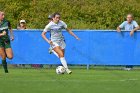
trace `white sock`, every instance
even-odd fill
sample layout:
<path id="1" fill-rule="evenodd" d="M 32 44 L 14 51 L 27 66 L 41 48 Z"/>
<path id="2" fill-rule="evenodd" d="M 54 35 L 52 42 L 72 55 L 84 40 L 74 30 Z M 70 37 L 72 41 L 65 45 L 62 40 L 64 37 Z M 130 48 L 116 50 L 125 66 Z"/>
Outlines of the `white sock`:
<path id="1" fill-rule="evenodd" d="M 51 51 L 59 58 L 58 54 L 53 50 Z"/>
<path id="2" fill-rule="evenodd" d="M 63 66 L 67 69 L 68 69 L 67 63 L 64 57 L 60 58 L 60 60 Z"/>

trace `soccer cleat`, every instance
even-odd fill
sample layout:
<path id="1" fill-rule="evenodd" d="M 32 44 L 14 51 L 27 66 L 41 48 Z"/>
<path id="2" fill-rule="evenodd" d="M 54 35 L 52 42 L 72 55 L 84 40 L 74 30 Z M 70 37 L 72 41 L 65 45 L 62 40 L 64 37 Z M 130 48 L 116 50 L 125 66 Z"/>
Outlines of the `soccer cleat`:
<path id="1" fill-rule="evenodd" d="M 54 53 L 52 52 L 52 48 L 49 48 L 49 54 L 50 54 Z"/>
<path id="2" fill-rule="evenodd" d="M 72 71 L 68 69 L 66 69 L 66 71 L 68 74 L 72 74 Z"/>
<path id="3" fill-rule="evenodd" d="M 9 73 L 8 70 L 5 70 L 5 73 Z"/>
<path id="4" fill-rule="evenodd" d="M 124 70 L 128 71 L 132 70 L 132 68 L 124 68 Z"/>

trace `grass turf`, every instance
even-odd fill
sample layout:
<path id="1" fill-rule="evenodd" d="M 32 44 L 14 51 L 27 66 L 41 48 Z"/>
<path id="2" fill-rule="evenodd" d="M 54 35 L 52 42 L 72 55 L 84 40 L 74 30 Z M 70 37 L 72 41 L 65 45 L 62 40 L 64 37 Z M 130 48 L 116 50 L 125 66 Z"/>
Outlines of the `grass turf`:
<path id="1" fill-rule="evenodd" d="M 95 70 L 77 69 L 73 69 L 73 74 L 69 75 L 66 74 L 62 75 L 58 75 L 55 73 L 55 69 L 9 69 L 10 73 L 8 74 L 3 73 L 3 69 L 0 69 L 0 93 L 140 93 L 140 72 L 136 70 L 131 71 L 115 70 Z"/>

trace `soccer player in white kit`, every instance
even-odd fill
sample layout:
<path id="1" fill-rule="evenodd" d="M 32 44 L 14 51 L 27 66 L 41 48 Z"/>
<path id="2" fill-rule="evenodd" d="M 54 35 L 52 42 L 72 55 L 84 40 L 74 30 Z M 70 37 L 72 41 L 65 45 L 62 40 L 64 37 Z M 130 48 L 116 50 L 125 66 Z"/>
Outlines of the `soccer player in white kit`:
<path id="1" fill-rule="evenodd" d="M 58 57 L 59 57 L 62 64 L 65 68 L 67 73 L 70 74 L 72 73 L 72 71 L 68 69 L 67 62 L 64 56 L 64 50 L 66 46 L 64 39 L 64 37 L 62 33 L 62 29 L 65 29 L 73 36 L 78 40 L 80 40 L 69 28 L 68 30 L 66 23 L 61 20 L 60 19 L 60 14 L 58 13 L 54 13 L 52 16 L 52 21 L 47 25 L 46 26 L 42 33 L 42 37 L 45 38 L 43 39 L 49 43 L 53 50 L 53 53 Z M 47 31 L 50 31 L 51 37 L 50 41 L 46 36 Z"/>

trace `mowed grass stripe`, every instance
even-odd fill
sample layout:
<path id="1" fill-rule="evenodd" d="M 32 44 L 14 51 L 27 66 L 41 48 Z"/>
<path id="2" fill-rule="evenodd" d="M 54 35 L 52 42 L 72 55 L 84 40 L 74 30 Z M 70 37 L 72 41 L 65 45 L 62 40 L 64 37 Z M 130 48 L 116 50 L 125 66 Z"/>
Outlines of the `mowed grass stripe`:
<path id="1" fill-rule="evenodd" d="M 60 93 L 58 92 L 65 93 L 73 93 L 71 92 L 78 93 L 122 93 L 126 92 L 127 93 L 134 93 L 132 92 L 139 93 L 140 91 L 139 89 L 140 85 L 140 79 L 139 81 L 140 76 L 139 71 L 133 71 L 113 70 L 87 70 L 89 71 L 82 69 L 73 69 L 73 74 L 71 75 L 66 74 L 62 75 L 58 75 L 55 73 L 55 69 L 9 69 L 10 73 L 8 74 L 3 73 L 3 69 L 0 69 L 0 93 L 49 93 Z"/>

